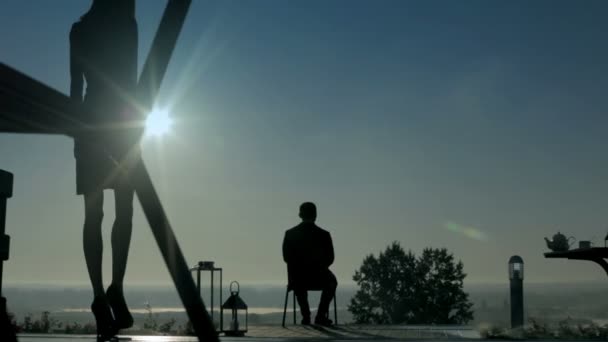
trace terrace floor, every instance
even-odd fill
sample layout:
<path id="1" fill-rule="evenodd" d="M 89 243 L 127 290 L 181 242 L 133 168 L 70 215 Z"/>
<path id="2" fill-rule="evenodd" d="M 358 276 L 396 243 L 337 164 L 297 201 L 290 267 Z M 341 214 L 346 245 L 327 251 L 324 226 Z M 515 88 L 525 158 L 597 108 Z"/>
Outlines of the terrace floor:
<path id="1" fill-rule="evenodd" d="M 287 326 L 283 328 L 279 325 L 258 325 L 249 327 L 246 337 L 221 337 L 221 341 L 240 341 L 247 342 L 269 340 L 276 342 L 305 341 L 319 340 L 328 341 L 356 340 L 360 341 L 417 340 L 461 340 L 480 339 L 479 333 L 470 327 L 456 326 L 371 326 L 347 325 L 328 328 L 313 326 Z M 22 334 L 18 336 L 20 342 L 54 342 L 65 341 L 76 342 L 93 341 L 95 337 L 86 335 L 48 335 Z M 173 342 L 184 342 L 197 341 L 195 337 L 168 336 L 124 336 L 126 340 L 136 341 Z"/>

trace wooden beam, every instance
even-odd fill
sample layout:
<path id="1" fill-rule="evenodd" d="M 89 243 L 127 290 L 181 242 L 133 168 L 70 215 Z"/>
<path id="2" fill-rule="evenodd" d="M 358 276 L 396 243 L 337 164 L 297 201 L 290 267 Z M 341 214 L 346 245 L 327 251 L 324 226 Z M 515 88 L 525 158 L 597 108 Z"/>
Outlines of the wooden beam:
<path id="1" fill-rule="evenodd" d="M 70 134 L 89 126 L 80 119 L 68 96 L 0 62 L 0 132 L 13 133 Z"/>
<path id="2" fill-rule="evenodd" d="M 192 0 L 169 0 L 164 12 L 158 29 L 140 75 L 137 88 L 137 97 L 144 110 L 149 111 L 152 107 L 158 93 L 172 54 Z"/>
<path id="3" fill-rule="evenodd" d="M 195 284 L 193 278 L 162 205 L 143 162 L 140 160 L 135 169 L 132 180 L 136 193 L 167 267 L 199 341 L 218 342 L 219 338 Z"/>

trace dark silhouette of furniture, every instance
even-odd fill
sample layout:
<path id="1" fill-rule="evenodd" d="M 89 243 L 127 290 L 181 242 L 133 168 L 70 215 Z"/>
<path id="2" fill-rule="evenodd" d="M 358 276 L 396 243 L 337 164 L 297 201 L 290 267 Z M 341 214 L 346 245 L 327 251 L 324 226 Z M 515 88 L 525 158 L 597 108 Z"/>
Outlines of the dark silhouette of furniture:
<path id="1" fill-rule="evenodd" d="M 287 284 L 286 290 L 283 316 L 282 323 L 282 327 L 285 327 L 286 316 L 287 312 L 287 308 L 289 296 L 289 292 L 293 292 L 293 324 L 295 325 L 297 324 L 296 319 L 296 297 L 295 292 L 291 286 Z M 335 293 L 333 298 L 334 310 L 334 324 L 338 325 L 337 306 L 336 296 Z M 319 286 L 307 286 L 306 289 L 308 291 L 321 291 L 324 289 Z"/>
<path id="2" fill-rule="evenodd" d="M 82 114 L 82 109 L 74 105 L 68 96 L 5 65 L 0 62 L 0 133 L 60 134 L 71 136 L 96 130 L 97 128 L 82 119 L 88 116 Z M 173 281 L 199 341 L 214 342 L 218 341 L 218 336 L 202 300 L 197 291 L 188 266 L 148 173 L 141 159 L 135 167 L 132 184 Z M 155 100 L 192 0 L 168 0 L 167 4 L 137 85 L 137 95 L 138 105 L 145 110 L 150 110 Z"/>
<path id="3" fill-rule="evenodd" d="M 543 254 L 547 258 L 558 258 L 574 260 L 585 260 L 594 262 L 601 266 L 608 276 L 608 262 L 604 259 L 608 258 L 608 247 L 593 247 L 591 248 L 579 248 L 566 251 L 556 252 L 548 252 Z"/>
<path id="4" fill-rule="evenodd" d="M 7 201 L 8 198 L 12 197 L 13 181 L 13 175 L 10 173 L 0 169 L 0 321 L 0 326 L 4 329 L 10 329 L 10 322 L 7 315 L 6 304 L 6 299 L 2 295 L 2 285 L 3 263 L 9 259 L 9 249 L 10 237 L 5 234 L 6 213 Z M 5 332 L 0 332 L 0 338 L 10 338 L 2 334 Z M 12 339 L 13 336 L 9 337 Z"/>

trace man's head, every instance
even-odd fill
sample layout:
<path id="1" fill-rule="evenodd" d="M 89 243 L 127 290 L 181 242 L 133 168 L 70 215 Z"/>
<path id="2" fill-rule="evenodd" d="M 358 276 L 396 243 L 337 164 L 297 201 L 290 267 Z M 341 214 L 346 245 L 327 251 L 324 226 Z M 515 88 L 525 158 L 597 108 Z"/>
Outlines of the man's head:
<path id="1" fill-rule="evenodd" d="M 314 203 L 310 202 L 305 202 L 300 205 L 299 214 L 299 216 L 303 221 L 308 222 L 313 222 L 316 220 L 317 216 L 317 211 L 316 206 Z"/>
<path id="2" fill-rule="evenodd" d="M 135 0 L 93 0 L 90 10 L 88 11 L 86 15 L 98 16 L 102 16 L 118 18 L 135 18 Z"/>

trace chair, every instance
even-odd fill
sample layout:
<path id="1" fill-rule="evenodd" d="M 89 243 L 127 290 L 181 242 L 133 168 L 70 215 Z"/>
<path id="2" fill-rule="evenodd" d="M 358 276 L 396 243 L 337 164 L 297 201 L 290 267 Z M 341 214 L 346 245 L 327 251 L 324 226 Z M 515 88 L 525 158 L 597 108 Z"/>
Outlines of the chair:
<path id="1" fill-rule="evenodd" d="M 286 319 L 288 300 L 290 291 L 293 291 L 293 324 L 296 325 L 296 299 L 295 292 L 290 285 L 287 285 L 285 299 L 283 316 L 282 323 L 282 327 L 285 327 L 285 323 Z M 334 294 L 333 302 L 334 306 L 334 324 L 337 325 L 338 323 L 337 308 L 337 304 L 336 295 Z M 308 291 L 322 291 L 322 288 L 312 287 L 306 289 Z"/>

